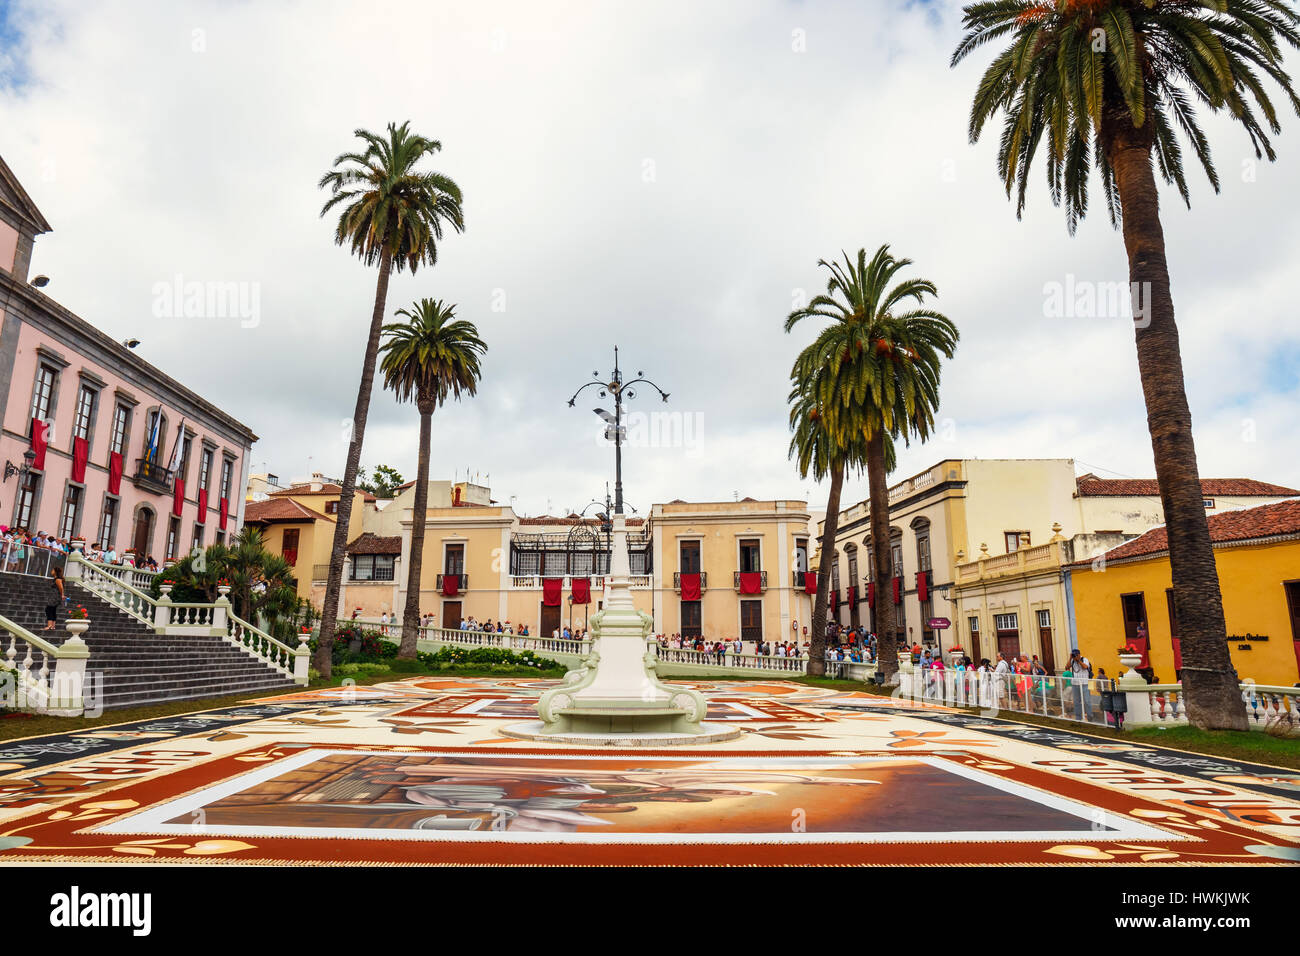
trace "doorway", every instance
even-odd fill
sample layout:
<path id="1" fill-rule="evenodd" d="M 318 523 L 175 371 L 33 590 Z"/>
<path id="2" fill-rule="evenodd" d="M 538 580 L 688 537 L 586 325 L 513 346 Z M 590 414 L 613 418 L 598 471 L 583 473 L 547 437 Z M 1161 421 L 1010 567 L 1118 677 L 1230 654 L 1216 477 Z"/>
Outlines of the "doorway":
<path id="1" fill-rule="evenodd" d="M 740 611 L 741 637 L 742 641 L 760 643 L 763 637 L 762 614 L 762 600 L 741 600 L 740 605 Z"/>
<path id="2" fill-rule="evenodd" d="M 136 562 L 139 566 L 150 556 L 154 523 L 154 512 L 146 506 L 142 506 L 137 512 L 135 526 L 132 537 L 132 544 L 137 556 Z"/>
<path id="3" fill-rule="evenodd" d="M 1142 659 L 1138 669 L 1143 670 L 1149 667 L 1148 644 L 1148 633 L 1144 592 L 1121 594 L 1123 620 L 1124 624 L 1125 646 L 1134 646 Z"/>
<path id="4" fill-rule="evenodd" d="M 558 605 L 548 606 L 542 603 L 540 618 L 539 637 L 549 638 L 561 628 L 561 616 L 562 608 Z"/>
<path id="5" fill-rule="evenodd" d="M 454 630 L 460 628 L 462 621 L 462 602 L 458 601 L 442 601 L 442 620 L 441 627 Z"/>

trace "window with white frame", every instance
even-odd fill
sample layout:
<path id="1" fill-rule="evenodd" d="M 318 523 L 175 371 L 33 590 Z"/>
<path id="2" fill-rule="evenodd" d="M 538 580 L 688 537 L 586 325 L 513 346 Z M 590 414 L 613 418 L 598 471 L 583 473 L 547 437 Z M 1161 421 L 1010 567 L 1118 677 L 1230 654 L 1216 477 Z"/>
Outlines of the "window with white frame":
<path id="1" fill-rule="evenodd" d="M 59 537 L 64 540 L 72 538 L 77 532 L 81 504 L 84 488 L 69 483 L 61 511 L 59 526 Z"/>
<path id="2" fill-rule="evenodd" d="M 31 410 L 32 419 L 44 421 L 50 417 L 57 380 L 58 372 L 51 365 L 41 364 L 38 368 Z"/>
<path id="3" fill-rule="evenodd" d="M 352 555 L 352 581 L 390 581 L 394 579 L 395 561 L 395 555 Z"/>
<path id="4" fill-rule="evenodd" d="M 97 391 L 84 383 L 79 390 L 74 419 L 74 438 L 89 440 L 94 417 L 97 395 Z"/>
<path id="5" fill-rule="evenodd" d="M 178 517 L 172 516 L 169 522 L 164 555 L 166 560 L 174 560 L 177 556 L 177 551 L 179 544 L 180 520 Z"/>
<path id="6" fill-rule="evenodd" d="M 1040 609 L 1036 612 L 1037 616 L 1038 625 L 1040 629 L 1051 629 L 1051 614 L 1049 609 Z"/>
<path id="7" fill-rule="evenodd" d="M 14 523 L 17 528 L 29 530 L 33 516 L 34 508 L 40 481 L 40 476 L 35 473 L 29 473 L 20 491 L 15 512 Z"/>
<path id="8" fill-rule="evenodd" d="M 119 500 L 112 497 L 105 497 L 98 536 L 98 541 L 102 547 L 109 548 L 113 546 L 116 529 Z"/>
<path id="9" fill-rule="evenodd" d="M 1008 613 L 994 615 L 995 623 L 995 628 L 1000 631 L 1013 631 L 1018 630 L 1018 617 L 1016 613 Z"/>
<path id="10" fill-rule="evenodd" d="M 129 408 L 123 404 L 119 404 L 115 407 L 110 444 L 110 451 L 125 456 L 127 437 L 131 413 Z"/>

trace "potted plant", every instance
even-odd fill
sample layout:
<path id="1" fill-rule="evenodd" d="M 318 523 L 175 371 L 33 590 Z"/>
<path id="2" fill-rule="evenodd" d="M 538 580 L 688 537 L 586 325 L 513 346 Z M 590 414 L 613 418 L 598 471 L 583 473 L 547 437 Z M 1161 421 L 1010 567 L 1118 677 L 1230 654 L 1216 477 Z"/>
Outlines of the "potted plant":
<path id="1" fill-rule="evenodd" d="M 226 597 L 229 593 L 231 589 L 231 582 L 225 578 L 220 578 L 217 583 L 217 588 L 218 592 L 221 597 Z"/>
<path id="2" fill-rule="evenodd" d="M 90 622 L 87 609 L 83 605 L 78 605 L 69 610 L 66 626 L 73 639 L 79 639 L 90 626 Z"/>
<path id="3" fill-rule="evenodd" d="M 160 592 L 165 596 L 169 595 L 175 586 L 175 582 L 169 578 L 164 578 L 160 585 Z"/>

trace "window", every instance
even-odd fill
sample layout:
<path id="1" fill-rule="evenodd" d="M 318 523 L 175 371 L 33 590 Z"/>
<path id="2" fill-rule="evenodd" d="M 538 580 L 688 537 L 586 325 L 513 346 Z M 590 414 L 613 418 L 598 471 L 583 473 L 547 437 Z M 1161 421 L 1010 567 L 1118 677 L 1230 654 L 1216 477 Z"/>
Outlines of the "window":
<path id="1" fill-rule="evenodd" d="M 808 571 L 808 544 L 807 539 L 796 539 L 794 556 L 795 570 L 801 573 Z"/>
<path id="2" fill-rule="evenodd" d="M 103 548 L 109 548 L 113 546 L 114 542 L 119 504 L 118 499 L 111 497 L 105 497 L 98 536 L 99 542 Z"/>
<path id="3" fill-rule="evenodd" d="M 444 552 L 444 574 L 464 575 L 464 553 L 465 545 L 461 543 L 446 544 Z M 560 554 L 561 561 L 565 555 Z"/>
<path id="4" fill-rule="evenodd" d="M 1212 498 L 1203 499 L 1203 504 L 1206 509 L 1215 509 L 1215 500 Z"/>
<path id="5" fill-rule="evenodd" d="M 325 502 L 325 515 L 336 515 L 338 512 L 338 500 Z"/>
<path id="6" fill-rule="evenodd" d="M 649 553 L 645 551 L 632 551 L 629 553 L 630 575 L 641 576 L 650 574 L 651 567 L 649 557 Z"/>
<path id="7" fill-rule="evenodd" d="M 548 551 L 543 553 L 543 575 L 550 577 L 563 577 L 567 571 L 567 552 Z M 453 571 L 447 573 L 461 573 Z"/>
<path id="8" fill-rule="evenodd" d="M 83 384 L 79 390 L 76 410 L 74 420 L 74 437 L 89 441 L 94 415 L 97 396 L 97 392 L 88 386 Z"/>
<path id="9" fill-rule="evenodd" d="M 904 574 L 903 561 L 903 556 L 901 540 L 892 542 L 893 576 L 901 578 Z"/>
<path id="10" fill-rule="evenodd" d="M 681 634 L 685 637 L 699 637 L 702 633 L 701 601 L 681 601 Z"/>
<path id="11" fill-rule="evenodd" d="M 142 453 L 144 458 L 151 463 L 156 463 L 161 455 L 161 447 L 165 440 L 166 419 L 158 409 L 149 412 Z"/>
<path id="12" fill-rule="evenodd" d="M 115 408 L 110 444 L 110 451 L 124 456 L 126 452 L 126 446 L 131 413 L 126 405 L 118 404 Z"/>
<path id="13" fill-rule="evenodd" d="M 858 560 L 856 548 L 847 552 L 847 558 L 848 576 L 851 588 L 856 589 L 858 582 Z"/>
<path id="14" fill-rule="evenodd" d="M 390 581 L 394 579 L 395 555 L 352 555 L 352 580 L 359 581 Z"/>
<path id="15" fill-rule="evenodd" d="M 281 553 L 285 560 L 291 565 L 296 565 L 298 557 L 299 541 L 300 531 L 296 528 L 284 529 L 281 548 Z"/>
<path id="16" fill-rule="evenodd" d="M 976 616 L 972 616 L 968 618 L 969 631 L 973 638 L 979 635 L 979 618 Z"/>
<path id="17" fill-rule="evenodd" d="M 193 530 L 192 545 L 192 551 L 197 553 L 203 549 L 204 545 L 204 525 L 196 523 Z"/>
<path id="18" fill-rule="evenodd" d="M 177 551 L 179 542 L 180 518 L 173 516 L 169 521 L 167 536 L 164 555 L 166 560 L 174 560 L 177 556 Z"/>
<path id="19" fill-rule="evenodd" d="M 1004 533 L 1004 538 L 1006 553 L 1012 553 L 1024 547 L 1028 547 L 1030 542 L 1030 536 L 1028 531 L 1008 531 Z"/>
<path id="20" fill-rule="evenodd" d="M 1051 629 L 1051 614 L 1049 609 L 1041 609 L 1036 612 L 1039 629 Z"/>
<path id="21" fill-rule="evenodd" d="M 53 406 L 53 401 L 57 380 L 57 372 L 52 366 L 41 364 L 38 369 L 31 410 L 33 419 L 45 421 L 50 417 Z"/>
<path id="22" fill-rule="evenodd" d="M 918 571 L 927 571 L 931 570 L 930 538 L 928 531 L 917 535 L 917 545 Z"/>
<path id="23" fill-rule="evenodd" d="M 761 549 L 759 539 L 741 539 L 739 543 L 740 572 L 757 572 L 761 570 Z"/>
<path id="24" fill-rule="evenodd" d="M 519 576 L 535 576 L 540 575 L 540 553 L 523 551 L 515 554 L 515 574 Z"/>
<path id="25" fill-rule="evenodd" d="M 1018 615 L 1015 613 L 1008 614 L 998 614 L 994 616 L 996 630 L 1001 631 L 1018 631 Z"/>
<path id="26" fill-rule="evenodd" d="M 40 476 L 34 473 L 29 473 L 19 495 L 14 521 L 15 526 L 21 529 L 30 530 L 40 480 Z"/>
<path id="27" fill-rule="evenodd" d="M 192 438 L 186 434 L 181 440 L 181 452 L 178 465 L 177 477 L 184 481 L 188 473 L 189 467 L 192 443 Z"/>
<path id="28" fill-rule="evenodd" d="M 838 560 L 838 556 L 835 556 L 831 565 L 831 590 L 836 593 L 840 588 L 840 576 Z"/>
<path id="29" fill-rule="evenodd" d="M 681 541 L 679 548 L 680 573 L 693 574 L 699 573 L 701 569 L 700 541 Z"/>
<path id="30" fill-rule="evenodd" d="M 197 488 L 205 491 L 209 489 L 211 474 L 211 468 L 213 460 L 213 450 L 206 447 L 202 449 L 200 464 L 200 470 L 197 481 L 198 481 Z"/>
<path id="31" fill-rule="evenodd" d="M 220 497 L 229 500 L 231 496 L 231 487 L 233 476 L 233 463 L 232 459 L 223 457 L 220 490 Z"/>
<path id="32" fill-rule="evenodd" d="M 69 484 L 66 493 L 60 518 L 59 529 L 59 537 L 64 540 L 72 538 L 77 532 L 79 524 L 79 515 L 83 491 L 81 487 Z"/>

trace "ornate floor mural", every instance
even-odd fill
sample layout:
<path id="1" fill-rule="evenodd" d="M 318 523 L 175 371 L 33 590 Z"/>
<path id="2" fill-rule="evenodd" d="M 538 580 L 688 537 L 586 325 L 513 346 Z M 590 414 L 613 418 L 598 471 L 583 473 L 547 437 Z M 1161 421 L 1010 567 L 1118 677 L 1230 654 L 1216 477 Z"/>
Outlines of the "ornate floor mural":
<path id="1" fill-rule="evenodd" d="M 38 861 L 327 865 L 331 863 L 651 865 L 785 864 L 1300 865 L 1300 773 L 990 719 L 925 705 L 774 681 L 692 683 L 709 698 L 709 718 L 743 730 L 739 740 L 699 747 L 641 751 L 579 750 L 499 737 L 499 726 L 526 718 L 547 680 L 421 678 L 364 687 L 292 693 L 215 711 L 0 744 L 0 865 Z"/>

